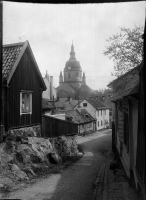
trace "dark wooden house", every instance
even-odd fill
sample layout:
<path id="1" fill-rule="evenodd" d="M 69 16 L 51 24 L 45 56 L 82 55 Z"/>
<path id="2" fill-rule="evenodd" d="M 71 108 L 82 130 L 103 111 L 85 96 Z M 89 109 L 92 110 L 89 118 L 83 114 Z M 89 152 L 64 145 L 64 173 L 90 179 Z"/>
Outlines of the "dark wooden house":
<path id="1" fill-rule="evenodd" d="M 3 91 L 3 121 L 4 127 L 6 132 L 11 129 L 28 126 L 41 125 L 42 121 L 42 93 L 46 88 L 45 84 L 39 69 L 32 51 L 28 41 L 27 42 L 5 45 L 3 47 L 3 56 L 2 69 Z"/>
<path id="2" fill-rule="evenodd" d="M 144 68 L 144 60 L 140 65 L 134 68 L 108 85 L 110 87 L 113 89 L 113 97 L 112 101 L 113 101 L 115 105 L 115 110 L 114 108 L 115 113 L 114 117 L 115 121 L 114 140 L 113 140 L 115 147 L 119 153 L 122 162 L 126 173 L 128 177 L 131 184 L 136 187 L 137 191 L 141 188 L 144 195 L 145 195 L 145 183 L 146 179 L 145 174 L 145 139 L 144 108 Z"/>
<path id="3" fill-rule="evenodd" d="M 138 117 L 138 129 L 137 142 L 137 146 L 136 163 L 135 171 L 137 178 L 138 186 L 138 190 L 140 187 L 141 189 L 145 200 L 146 198 L 146 161 L 146 147 L 145 149 L 146 140 L 145 115 L 145 84 L 144 82 L 145 72 L 144 59 L 143 62 L 141 66 L 139 74 L 140 78 L 139 87 L 139 95 L 138 110 L 139 108 Z"/>

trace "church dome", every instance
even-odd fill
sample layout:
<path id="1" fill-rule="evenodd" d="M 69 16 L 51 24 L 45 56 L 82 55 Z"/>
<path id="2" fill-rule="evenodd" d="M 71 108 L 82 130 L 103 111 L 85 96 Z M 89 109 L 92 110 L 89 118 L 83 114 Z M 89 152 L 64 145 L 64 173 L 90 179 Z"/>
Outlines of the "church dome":
<path id="1" fill-rule="evenodd" d="M 76 68 L 81 68 L 80 63 L 75 59 L 71 59 L 73 60 L 68 60 L 65 65 L 65 68 L 68 69 L 68 66 L 70 70 L 70 67 L 73 71 L 74 67 L 76 71 Z"/>
<path id="2" fill-rule="evenodd" d="M 70 57 L 68 61 L 66 62 L 65 67 L 65 71 L 68 70 L 66 71 L 70 70 L 74 70 L 72 71 L 77 70 L 82 71 L 79 61 L 76 60 L 75 55 L 73 43 L 71 47 Z"/>

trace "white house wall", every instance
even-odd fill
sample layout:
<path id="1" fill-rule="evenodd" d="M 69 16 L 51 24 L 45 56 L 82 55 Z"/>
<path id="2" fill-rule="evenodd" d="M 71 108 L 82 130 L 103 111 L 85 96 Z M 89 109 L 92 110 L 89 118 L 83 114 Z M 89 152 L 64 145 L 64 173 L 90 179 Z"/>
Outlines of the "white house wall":
<path id="1" fill-rule="evenodd" d="M 49 94 L 51 94 L 50 89 L 51 84 L 50 83 L 47 79 L 48 78 L 44 78 L 44 82 L 45 82 L 47 88 L 46 91 L 43 91 L 43 98 L 49 99 L 50 100 L 51 99 L 51 95 Z M 55 100 L 57 97 L 57 92 L 55 88 L 53 86 L 52 91 L 53 89 L 52 94 L 54 97 Z"/>
<path id="2" fill-rule="evenodd" d="M 88 101 L 84 100 L 80 103 L 81 108 L 86 109 L 90 115 L 94 118 L 96 118 L 96 110 Z M 87 107 L 82 106 L 84 105 L 82 104 L 87 103 Z M 77 106 L 76 108 L 78 108 Z"/>
<path id="3" fill-rule="evenodd" d="M 42 98 L 50 99 L 50 82 L 45 78 L 44 77 L 44 81 L 45 83 L 47 88 L 45 92 L 44 90 L 42 95 L 44 97 Z"/>
<path id="4" fill-rule="evenodd" d="M 86 109 L 90 115 L 96 119 L 97 119 L 96 125 L 96 129 L 99 130 L 107 127 L 105 125 L 105 120 L 108 121 L 109 124 L 109 109 L 106 109 L 106 114 L 105 115 L 105 111 L 104 111 L 105 109 L 103 109 L 102 110 L 102 116 L 101 114 L 101 110 L 100 108 L 99 111 L 99 117 L 98 114 L 98 110 L 96 110 L 96 108 L 91 105 L 87 100 L 83 100 L 80 104 L 81 109 Z M 87 103 L 87 107 L 82 106 L 84 105 L 82 104 Z M 77 105 L 75 108 L 78 109 L 79 109 Z M 101 122 L 102 120 L 102 124 L 101 126 Z M 99 125 L 98 127 L 98 123 L 99 121 Z"/>
<path id="5" fill-rule="evenodd" d="M 105 114 L 105 109 L 98 109 L 97 111 L 96 109 L 96 113 L 97 125 L 97 130 L 99 130 L 105 128 L 106 128 L 106 126 L 105 121 L 109 123 L 109 109 L 106 109 L 106 113 Z M 101 110 L 102 110 L 102 114 L 101 115 Z"/>

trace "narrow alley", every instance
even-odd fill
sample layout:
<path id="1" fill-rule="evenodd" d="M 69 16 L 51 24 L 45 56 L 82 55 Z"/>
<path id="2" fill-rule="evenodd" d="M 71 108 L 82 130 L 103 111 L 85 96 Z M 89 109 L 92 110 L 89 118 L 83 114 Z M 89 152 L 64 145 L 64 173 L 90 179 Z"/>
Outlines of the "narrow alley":
<path id="1" fill-rule="evenodd" d="M 46 199 L 55 200 L 89 200 L 93 198 L 94 190 L 94 184 L 100 170 L 101 165 L 105 162 L 105 154 L 111 150 L 111 131 L 101 131 L 90 135 L 86 135 L 85 137 L 78 136 L 77 139 L 80 149 L 82 149 L 84 154 L 82 158 L 78 161 L 69 167 L 67 169 L 63 170 L 61 174 L 53 174 L 47 178 L 43 180 L 36 183 L 30 187 L 11 193 L 7 199 L 36 200 L 42 200 Z"/>

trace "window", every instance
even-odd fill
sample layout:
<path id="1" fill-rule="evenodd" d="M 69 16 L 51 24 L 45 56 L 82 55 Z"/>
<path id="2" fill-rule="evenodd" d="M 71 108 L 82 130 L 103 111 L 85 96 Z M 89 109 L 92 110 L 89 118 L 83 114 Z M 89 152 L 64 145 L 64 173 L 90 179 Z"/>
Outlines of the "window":
<path id="1" fill-rule="evenodd" d="M 105 116 L 106 114 L 106 109 L 105 111 Z"/>
<path id="2" fill-rule="evenodd" d="M 102 109 L 101 111 L 101 117 L 102 115 Z"/>
<path id="3" fill-rule="evenodd" d="M 99 120 L 98 122 L 98 128 L 99 126 Z"/>
<path id="4" fill-rule="evenodd" d="M 98 117 L 99 115 L 99 110 L 97 111 L 98 113 Z"/>
<path id="5" fill-rule="evenodd" d="M 20 114 L 29 114 L 27 113 L 31 114 L 32 112 L 32 93 L 30 92 L 21 92 L 20 95 Z"/>
<path id="6" fill-rule="evenodd" d="M 109 114 L 109 116 L 112 116 L 112 111 L 110 111 Z"/>
<path id="7" fill-rule="evenodd" d="M 83 103 L 83 107 L 87 107 L 87 103 Z"/>
<path id="8" fill-rule="evenodd" d="M 101 122 L 101 127 L 102 125 L 102 120 Z"/>

